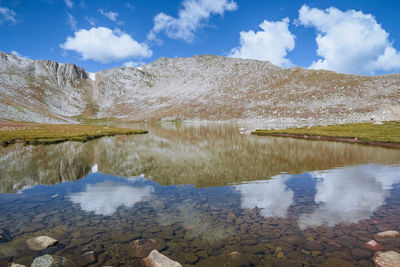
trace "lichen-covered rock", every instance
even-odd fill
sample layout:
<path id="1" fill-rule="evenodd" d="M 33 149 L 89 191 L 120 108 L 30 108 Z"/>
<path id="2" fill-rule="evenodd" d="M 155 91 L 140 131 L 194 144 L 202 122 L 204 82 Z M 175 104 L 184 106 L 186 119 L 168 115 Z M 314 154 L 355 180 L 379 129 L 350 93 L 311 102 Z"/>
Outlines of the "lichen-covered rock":
<path id="1" fill-rule="evenodd" d="M 54 246 L 58 244 L 58 242 L 56 239 L 46 236 L 39 236 L 27 240 L 26 243 L 31 250 L 40 251 L 38 250 L 43 250 L 51 246 Z"/>
<path id="2" fill-rule="evenodd" d="M 374 262 L 377 267 L 396 267 L 400 266 L 400 254 L 394 251 L 391 251 L 387 252 L 376 252 L 375 256 L 374 257 Z"/>
<path id="3" fill-rule="evenodd" d="M 170 259 L 164 255 L 160 253 L 156 250 L 153 250 L 147 257 L 143 259 L 143 261 L 146 267 L 181 267 L 183 266 L 179 263 Z"/>

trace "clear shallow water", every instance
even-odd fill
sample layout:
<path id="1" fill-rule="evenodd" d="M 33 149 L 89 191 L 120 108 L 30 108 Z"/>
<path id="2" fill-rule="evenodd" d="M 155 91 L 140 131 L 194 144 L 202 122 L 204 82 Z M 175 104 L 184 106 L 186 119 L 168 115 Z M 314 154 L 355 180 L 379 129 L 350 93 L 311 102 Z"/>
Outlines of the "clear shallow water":
<path id="1" fill-rule="evenodd" d="M 364 243 L 373 238 L 373 234 L 383 230 L 400 230 L 400 150 L 331 142 L 311 141 L 282 138 L 239 135 L 238 125 L 219 124 L 199 125 L 150 124 L 133 126 L 140 128 L 149 127 L 150 134 L 145 136 L 121 136 L 113 138 L 104 138 L 88 143 L 67 143 L 36 147 L 15 145 L 0 149 L 0 227 L 7 233 L 0 243 L 0 266 L 12 261 L 29 265 L 35 256 L 47 253 L 64 256 L 80 265 L 86 265 L 80 254 L 92 249 L 97 257 L 94 265 L 137 265 L 141 262 L 132 255 L 131 241 L 140 238 L 156 239 L 160 252 L 185 265 L 210 266 L 263 266 L 267 265 L 288 266 L 331 264 L 326 266 L 359 265 L 372 266 L 373 252 L 363 248 Z M 23 244 L 26 239 L 39 235 L 48 235 L 59 240 L 59 245 L 38 253 L 30 251 Z M 388 240 L 383 243 L 386 249 L 398 250 L 399 240 Z"/>

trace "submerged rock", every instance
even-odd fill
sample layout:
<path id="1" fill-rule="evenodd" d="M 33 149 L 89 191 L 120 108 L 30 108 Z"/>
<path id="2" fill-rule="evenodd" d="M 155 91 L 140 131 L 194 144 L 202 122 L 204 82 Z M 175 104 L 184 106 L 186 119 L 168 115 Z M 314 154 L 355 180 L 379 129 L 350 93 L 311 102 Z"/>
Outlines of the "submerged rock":
<path id="1" fill-rule="evenodd" d="M 400 254 L 394 251 L 390 251 L 388 252 L 376 252 L 375 256 L 374 257 L 374 263 L 375 263 L 377 267 L 396 267 L 400 266 Z"/>
<path id="2" fill-rule="evenodd" d="M 365 242 L 365 247 L 376 251 L 383 250 L 384 248 L 383 246 L 374 240 L 371 240 L 366 243 Z"/>
<path id="3" fill-rule="evenodd" d="M 81 257 L 85 264 L 90 264 L 95 262 L 96 261 L 96 257 L 94 251 L 88 251 L 84 253 L 81 256 Z"/>
<path id="4" fill-rule="evenodd" d="M 31 263 L 31 267 L 48 267 L 53 266 L 54 260 L 52 256 L 48 254 L 47 254 L 40 257 L 35 258 L 32 264 Z"/>
<path id="5" fill-rule="evenodd" d="M 150 267 L 181 267 L 183 266 L 179 263 L 170 259 L 164 255 L 160 253 L 156 250 L 153 250 L 147 257 L 143 259 L 145 266 Z"/>
<path id="6" fill-rule="evenodd" d="M 45 249 L 51 246 L 54 246 L 58 244 L 58 242 L 56 239 L 46 236 L 37 236 L 39 237 L 32 238 L 27 240 L 26 243 L 31 250 L 36 250 L 36 251 Z"/>
<path id="7" fill-rule="evenodd" d="M 400 233 L 398 231 L 390 230 L 388 231 L 384 231 L 376 234 L 376 237 L 379 238 L 391 238 L 400 236 Z"/>
<path id="8" fill-rule="evenodd" d="M 45 254 L 47 255 L 39 256 L 41 257 L 36 257 L 31 265 L 31 267 L 77 267 L 77 265 L 73 262 L 69 260 L 64 257 L 53 255 Z"/>
<path id="9" fill-rule="evenodd" d="M 154 239 L 139 239 L 132 241 L 130 244 L 132 248 L 132 256 L 139 258 L 142 258 L 149 254 L 152 250 L 161 249 L 162 249 L 165 244 L 163 245 L 161 241 L 158 241 Z"/>

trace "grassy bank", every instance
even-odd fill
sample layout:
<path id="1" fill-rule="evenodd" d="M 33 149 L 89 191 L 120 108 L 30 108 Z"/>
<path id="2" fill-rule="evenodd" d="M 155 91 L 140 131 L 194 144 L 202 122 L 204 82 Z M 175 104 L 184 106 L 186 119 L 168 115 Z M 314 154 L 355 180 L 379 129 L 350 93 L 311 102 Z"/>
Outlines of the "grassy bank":
<path id="1" fill-rule="evenodd" d="M 279 136 L 309 139 L 328 140 L 375 145 L 400 148 L 400 122 L 385 122 L 381 124 L 365 123 L 356 123 L 325 126 L 319 126 L 299 128 L 293 128 L 278 130 L 257 130 L 251 133 L 254 135 L 260 135 Z"/>
<path id="2" fill-rule="evenodd" d="M 0 142 L 3 146 L 17 142 L 22 142 L 25 144 L 31 144 L 33 145 L 58 143 L 66 141 L 73 141 L 84 142 L 105 136 L 140 134 L 145 134 L 147 131 L 123 128 L 109 127 L 101 125 L 79 124 L 48 124 L 26 123 L 0 123 Z"/>

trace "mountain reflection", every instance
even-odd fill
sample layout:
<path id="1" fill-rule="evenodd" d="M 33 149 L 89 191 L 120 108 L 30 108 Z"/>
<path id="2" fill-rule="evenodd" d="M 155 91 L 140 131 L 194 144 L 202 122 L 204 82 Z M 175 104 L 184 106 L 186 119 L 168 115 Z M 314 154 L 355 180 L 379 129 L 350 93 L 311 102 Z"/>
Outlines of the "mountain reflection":
<path id="1" fill-rule="evenodd" d="M 87 184 L 85 191 L 70 194 L 69 198 L 74 204 L 78 204 L 82 210 L 89 212 L 94 212 L 95 214 L 110 215 L 114 213 L 119 207 L 123 206 L 131 208 L 138 202 L 151 195 L 155 190 L 153 186 L 147 185 L 145 186 L 137 182 L 141 180 L 140 178 L 131 180 L 131 184 L 124 185 L 116 184 L 110 181 L 94 184 Z"/>
<path id="2" fill-rule="evenodd" d="M 273 178 L 273 180 L 262 182 L 258 182 L 254 183 L 235 186 L 236 190 L 240 192 L 241 196 L 241 208 L 244 209 L 261 208 L 260 214 L 265 217 L 274 217 L 285 218 L 287 214 L 287 210 L 289 206 L 293 203 L 293 191 L 287 188 L 285 184 L 286 178 L 282 176 L 278 176 Z"/>
<path id="3" fill-rule="evenodd" d="M 295 174 L 319 170 L 325 170 L 338 167 L 371 163 L 382 164 L 395 164 L 400 162 L 400 150 L 333 142 L 313 141 L 285 138 L 252 136 L 239 134 L 239 126 L 235 124 L 187 124 L 177 125 L 170 123 L 135 124 L 131 127 L 150 130 L 148 135 L 132 136 L 119 136 L 100 139 L 84 143 L 70 142 L 45 146 L 24 146 L 17 144 L 0 148 L 0 193 L 16 192 L 26 186 L 40 184 L 55 184 L 66 181 L 73 181 L 85 177 L 95 165 L 95 170 L 105 174 L 130 177 L 143 174 L 161 185 L 192 184 L 198 187 L 218 186 L 247 181 L 266 180 L 283 172 Z"/>

